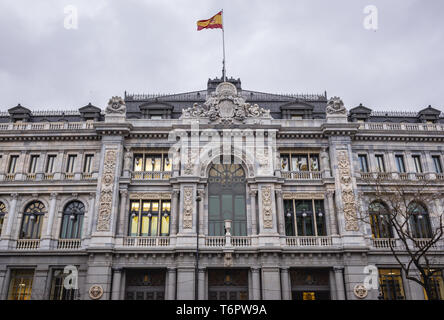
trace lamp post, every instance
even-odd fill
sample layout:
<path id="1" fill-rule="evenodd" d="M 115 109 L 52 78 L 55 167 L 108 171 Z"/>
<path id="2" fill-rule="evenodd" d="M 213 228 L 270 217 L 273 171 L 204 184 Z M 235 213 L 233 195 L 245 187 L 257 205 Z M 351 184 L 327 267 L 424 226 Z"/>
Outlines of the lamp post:
<path id="1" fill-rule="evenodd" d="M 198 291 L 199 271 L 199 215 L 200 201 L 202 200 L 200 196 L 197 196 L 196 199 L 197 206 L 196 211 L 196 253 L 195 258 L 196 256 L 195 271 L 195 300 L 198 300 Z"/>

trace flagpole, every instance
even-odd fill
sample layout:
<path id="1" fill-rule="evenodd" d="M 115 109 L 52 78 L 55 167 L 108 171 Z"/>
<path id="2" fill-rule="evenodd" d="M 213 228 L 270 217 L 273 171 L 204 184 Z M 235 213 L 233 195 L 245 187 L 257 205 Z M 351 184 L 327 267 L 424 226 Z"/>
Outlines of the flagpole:
<path id="1" fill-rule="evenodd" d="M 226 78 L 225 61 L 225 49 L 224 32 L 223 14 L 223 8 L 222 11 L 222 31 L 223 49 L 223 70 L 222 68 L 223 81 L 226 82 Z"/>

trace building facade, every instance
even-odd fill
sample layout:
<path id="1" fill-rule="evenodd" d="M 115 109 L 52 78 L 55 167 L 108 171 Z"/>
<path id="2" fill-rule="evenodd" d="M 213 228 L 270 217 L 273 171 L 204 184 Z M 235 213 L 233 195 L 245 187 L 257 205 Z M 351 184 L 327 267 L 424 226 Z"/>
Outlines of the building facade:
<path id="1" fill-rule="evenodd" d="M 117 299 L 248 299 L 252 300 L 267 299 L 426 299 L 422 287 L 406 279 L 390 250 L 390 240 L 395 246 L 397 240 L 385 232 L 377 232 L 359 220 L 360 208 L 372 206 L 372 191 L 367 182 L 373 175 L 383 176 L 389 184 L 430 182 L 428 191 L 435 192 L 444 187 L 443 160 L 444 116 L 431 106 L 418 112 L 375 112 L 361 105 L 348 111 L 338 97 L 327 99 L 326 95 L 282 95 L 243 90 L 239 79 L 209 79 L 206 90 L 172 95 L 125 94 L 124 98 L 112 97 L 104 110 L 90 104 L 76 111 L 32 111 L 20 105 L 0 114 L 0 299 Z M 427 223 L 433 226 L 442 212 L 444 202 L 423 203 Z M 368 266 L 374 266 L 379 289 L 367 289 L 363 285 L 366 276 L 371 273 Z M 443 246 L 439 243 L 432 249 L 436 268 L 444 268 Z M 442 298 L 442 277 L 436 281 L 438 294 Z"/>

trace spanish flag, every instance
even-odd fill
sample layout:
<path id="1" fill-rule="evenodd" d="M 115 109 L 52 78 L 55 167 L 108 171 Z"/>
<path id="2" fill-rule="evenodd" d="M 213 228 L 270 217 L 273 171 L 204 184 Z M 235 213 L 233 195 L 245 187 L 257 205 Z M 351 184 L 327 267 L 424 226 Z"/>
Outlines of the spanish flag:
<path id="1" fill-rule="evenodd" d="M 207 20 L 201 20 L 197 21 L 197 30 L 200 31 L 200 30 L 209 28 L 210 29 L 219 28 L 223 29 L 222 20 L 222 11 L 221 11 L 209 19 Z"/>

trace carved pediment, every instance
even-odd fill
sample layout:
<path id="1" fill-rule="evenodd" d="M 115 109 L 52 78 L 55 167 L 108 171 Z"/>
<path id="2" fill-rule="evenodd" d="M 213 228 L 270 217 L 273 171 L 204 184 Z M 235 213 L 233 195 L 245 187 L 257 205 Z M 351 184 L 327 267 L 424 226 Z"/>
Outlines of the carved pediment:
<path id="1" fill-rule="evenodd" d="M 211 122 L 227 124 L 238 123 L 243 123 L 248 118 L 258 118 L 271 119 L 270 111 L 262 108 L 256 104 L 252 105 L 245 102 L 244 98 L 238 93 L 236 87 L 232 84 L 228 82 L 223 82 L 217 86 L 216 90 L 209 96 L 204 104 L 200 105 L 196 103 L 191 108 L 183 109 L 181 119 L 208 118 Z"/>

